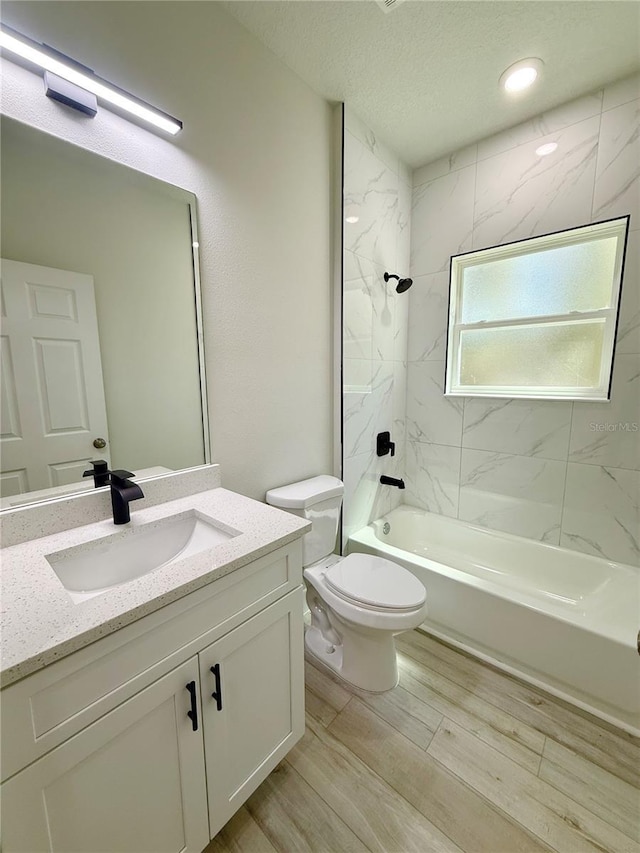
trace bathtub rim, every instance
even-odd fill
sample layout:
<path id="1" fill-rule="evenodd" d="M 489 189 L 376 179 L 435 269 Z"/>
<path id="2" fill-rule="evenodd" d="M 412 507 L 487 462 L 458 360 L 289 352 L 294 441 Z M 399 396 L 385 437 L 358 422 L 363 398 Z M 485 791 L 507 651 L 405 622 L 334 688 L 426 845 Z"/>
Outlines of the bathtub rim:
<path id="1" fill-rule="evenodd" d="M 608 611 L 586 611 L 582 608 L 558 603 L 549 598 L 536 599 L 534 595 L 511 588 L 506 588 L 499 583 L 482 578 L 434 559 L 411 552 L 385 542 L 376 536 L 375 525 L 393 517 L 393 513 L 413 513 L 427 515 L 479 531 L 483 534 L 493 534 L 514 542 L 554 549 L 555 552 L 565 552 L 569 549 L 486 528 L 408 505 L 401 505 L 351 534 L 347 543 L 347 554 L 351 540 L 370 548 L 380 550 L 390 558 L 414 562 L 428 570 L 447 575 L 455 580 L 542 614 L 595 634 L 611 642 L 617 643 L 626 648 L 638 649 L 638 638 L 636 633 L 640 628 L 640 621 L 626 629 L 619 619 L 604 619 Z M 640 573 L 632 566 L 578 552 L 571 552 L 586 560 L 602 563 L 624 576 L 637 585 L 636 593 L 640 588 Z M 616 611 L 615 589 L 602 594 L 609 611 Z"/>
<path id="2" fill-rule="evenodd" d="M 632 573 L 636 575 L 640 573 L 640 565 L 636 567 L 630 564 L 595 555 L 547 542 L 522 536 L 504 531 L 483 526 L 475 522 L 467 521 L 416 507 L 409 504 L 402 504 L 386 513 L 350 535 L 354 536 L 370 527 L 373 531 L 375 525 L 380 523 L 395 513 L 406 515 L 428 515 L 447 525 L 474 530 L 484 536 L 489 535 L 511 542 L 529 547 L 538 547 L 558 553 L 568 553 L 592 564 L 604 564 L 614 569 Z"/>

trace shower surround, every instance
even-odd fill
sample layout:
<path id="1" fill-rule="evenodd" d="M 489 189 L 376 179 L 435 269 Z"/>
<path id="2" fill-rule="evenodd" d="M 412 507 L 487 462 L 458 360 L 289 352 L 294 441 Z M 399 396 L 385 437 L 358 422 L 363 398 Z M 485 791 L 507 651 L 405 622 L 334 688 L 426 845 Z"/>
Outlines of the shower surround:
<path id="1" fill-rule="evenodd" d="M 640 564 L 640 280 L 640 80 L 636 76 L 579 99 L 416 170 L 414 174 L 411 225 L 411 275 L 414 281 L 409 297 L 406 421 L 405 503 L 469 522 L 634 565 Z M 616 349 L 612 400 L 604 403 L 443 397 L 450 255 L 628 214 L 632 214 Z M 546 142 L 557 142 L 557 151 L 540 158 L 535 151 Z"/>
<path id="2" fill-rule="evenodd" d="M 635 565 L 640 562 L 640 231 L 640 78 L 633 77 L 571 102 L 414 171 L 412 191 L 410 170 L 345 107 L 344 216 L 344 232 L 343 439 L 345 494 L 343 538 L 402 503 L 518 535 Z M 625 214 L 632 213 L 616 352 L 612 401 L 607 403 L 445 398 L 443 388 L 450 255 Z M 395 458 L 375 456 L 375 435 L 389 429 L 396 444 Z M 414 287 L 402 296 L 383 280 L 384 271 L 414 278 Z M 378 484 L 381 473 L 406 479 L 406 492 Z M 558 142 L 558 150 L 545 158 L 534 151 L 548 141 Z"/>
<path id="3" fill-rule="evenodd" d="M 409 293 L 397 294 L 394 280 L 384 283 L 384 272 L 405 276 L 409 274 L 410 252 L 411 170 L 345 107 L 344 160 L 343 320 L 343 475 L 345 486 L 343 540 L 373 519 L 399 505 L 402 493 L 393 487 L 378 484 L 381 474 L 402 478 L 405 469 L 404 436 L 406 394 L 406 364 Z M 395 456 L 376 457 L 376 433 L 389 430 L 396 447 Z"/>

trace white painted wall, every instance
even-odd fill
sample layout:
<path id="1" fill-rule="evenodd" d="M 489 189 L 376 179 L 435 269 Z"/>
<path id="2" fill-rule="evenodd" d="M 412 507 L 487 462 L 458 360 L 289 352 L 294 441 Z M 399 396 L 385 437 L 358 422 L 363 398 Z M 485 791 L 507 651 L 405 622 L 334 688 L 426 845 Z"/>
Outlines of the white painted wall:
<path id="1" fill-rule="evenodd" d="M 1 149 L 2 201 L 1 239 L 3 258 L 82 273 L 93 276 L 109 436 L 111 467 L 135 471 L 159 465 L 176 470 L 204 463 L 197 338 L 194 299 L 189 196 L 154 180 L 16 123 L 3 120 Z"/>
<path id="2" fill-rule="evenodd" d="M 196 193 L 199 206 L 205 337 L 213 459 L 221 463 L 224 486 L 260 499 L 267 488 L 331 469 L 331 332 L 329 192 L 331 113 L 328 105 L 215 3 L 147 2 L 54 2 L 3 3 L 2 20 L 35 40 L 46 42 L 95 69 L 97 73 L 183 120 L 185 130 L 176 138 L 167 140 L 103 109 L 93 121 L 43 97 L 43 81 L 35 74 L 3 59 L 2 111 L 17 119 Z"/>
<path id="3" fill-rule="evenodd" d="M 640 314 L 640 171 L 640 77 L 606 87 L 417 170 L 414 174 L 411 247 L 413 286 L 410 293 L 407 398 L 407 503 L 473 523 L 632 564 L 640 563 Z M 450 255 L 628 214 L 632 214 L 617 341 L 611 402 L 603 403 L 455 398 L 443 396 Z M 557 151 L 546 157 L 536 156 L 536 149 L 546 142 L 558 142 Z"/>

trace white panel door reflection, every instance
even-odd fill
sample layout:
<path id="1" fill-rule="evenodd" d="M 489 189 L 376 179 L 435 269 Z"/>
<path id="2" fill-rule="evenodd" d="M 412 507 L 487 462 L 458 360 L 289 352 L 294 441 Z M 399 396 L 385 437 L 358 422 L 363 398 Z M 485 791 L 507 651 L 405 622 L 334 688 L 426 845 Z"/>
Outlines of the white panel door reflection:
<path id="1" fill-rule="evenodd" d="M 0 493 L 4 497 L 23 492 L 79 483 L 89 460 L 98 456 L 110 462 L 106 411 L 93 280 L 90 275 L 1 259 L 2 306 L 2 427 L 0 439 L 1 462 Z M 98 437 L 108 442 L 105 448 L 96 451 L 93 443 Z"/>

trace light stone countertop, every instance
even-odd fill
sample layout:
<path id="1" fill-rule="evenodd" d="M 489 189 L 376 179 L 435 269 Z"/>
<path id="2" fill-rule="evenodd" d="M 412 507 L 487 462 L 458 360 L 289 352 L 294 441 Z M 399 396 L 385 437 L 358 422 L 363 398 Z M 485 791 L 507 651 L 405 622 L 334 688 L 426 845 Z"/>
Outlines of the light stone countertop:
<path id="1" fill-rule="evenodd" d="M 217 488 L 143 509 L 132 505 L 131 522 L 119 528 L 109 519 L 74 528 L 2 549 L 2 601 L 1 620 L 2 642 L 0 686 L 4 687 L 56 661 L 276 549 L 297 539 L 310 528 L 310 524 L 301 518 L 222 488 Z M 45 556 L 105 537 L 126 537 L 136 528 L 192 509 L 240 533 L 210 549 L 176 561 L 78 604 L 73 603 Z"/>

